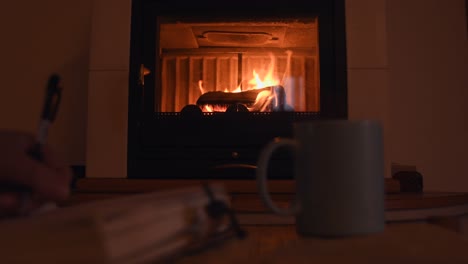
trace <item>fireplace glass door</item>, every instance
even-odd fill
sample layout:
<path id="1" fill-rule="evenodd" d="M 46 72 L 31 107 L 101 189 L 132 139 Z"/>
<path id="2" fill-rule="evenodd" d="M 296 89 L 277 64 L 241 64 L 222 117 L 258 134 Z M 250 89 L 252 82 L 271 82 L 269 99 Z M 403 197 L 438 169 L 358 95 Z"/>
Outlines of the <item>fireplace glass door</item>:
<path id="1" fill-rule="evenodd" d="M 320 112 L 320 85 L 317 18 L 293 19 L 268 19 L 252 21 L 237 20 L 211 22 L 184 22 L 179 19 L 160 18 L 158 19 L 159 35 L 159 52 L 157 60 L 161 71 L 160 80 L 155 84 L 160 86 L 155 95 L 155 111 L 160 112 L 179 112 L 188 106 L 197 107 L 204 113 L 219 113 L 229 111 L 270 112 L 284 111 L 307 112 Z"/>

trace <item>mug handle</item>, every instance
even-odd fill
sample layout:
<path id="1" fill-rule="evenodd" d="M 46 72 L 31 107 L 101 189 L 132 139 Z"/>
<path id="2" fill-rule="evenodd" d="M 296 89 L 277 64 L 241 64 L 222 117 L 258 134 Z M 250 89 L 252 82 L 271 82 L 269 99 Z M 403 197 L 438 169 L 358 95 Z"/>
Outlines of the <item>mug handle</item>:
<path id="1" fill-rule="evenodd" d="M 267 178 L 267 174 L 269 162 L 272 154 L 280 147 L 287 147 L 290 151 L 295 149 L 297 144 L 295 140 L 291 139 L 278 139 L 267 144 L 262 150 L 260 154 L 257 166 L 256 176 L 257 180 L 257 185 L 261 199 L 262 199 L 266 207 L 267 207 L 275 213 L 280 215 L 284 215 L 288 216 L 297 214 L 300 208 L 296 198 L 292 203 L 289 208 L 281 208 L 276 206 L 272 200 L 268 190 Z"/>

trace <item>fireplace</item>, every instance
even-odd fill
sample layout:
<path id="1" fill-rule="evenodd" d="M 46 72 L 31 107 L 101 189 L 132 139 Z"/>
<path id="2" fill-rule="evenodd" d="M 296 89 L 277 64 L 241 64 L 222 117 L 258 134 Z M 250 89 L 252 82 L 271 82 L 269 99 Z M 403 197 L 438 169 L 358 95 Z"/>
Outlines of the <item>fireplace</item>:
<path id="1" fill-rule="evenodd" d="M 205 1 L 189 1 L 182 3 L 170 1 L 135 0 L 132 7 L 128 132 L 128 178 L 220 178 L 241 179 L 254 178 L 256 160 L 260 149 L 274 138 L 291 136 L 293 121 L 347 118 L 346 58 L 345 51 L 344 2 L 339 0 L 327 0 L 311 1 L 296 0 L 288 1 L 287 6 L 273 6 L 268 2 L 252 2 L 241 0 L 223 3 L 218 5 Z M 275 155 L 271 170 L 271 178 L 291 178 L 291 158 L 288 153 L 280 151 Z"/>

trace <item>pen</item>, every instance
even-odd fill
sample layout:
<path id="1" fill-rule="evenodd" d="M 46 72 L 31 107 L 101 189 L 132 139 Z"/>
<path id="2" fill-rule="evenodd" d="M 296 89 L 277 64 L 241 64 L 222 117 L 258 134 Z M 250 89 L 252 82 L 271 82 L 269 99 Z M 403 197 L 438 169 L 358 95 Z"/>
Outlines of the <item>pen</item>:
<path id="1" fill-rule="evenodd" d="M 36 138 L 36 143 L 29 152 L 30 156 L 39 161 L 43 161 L 43 157 L 42 148 L 45 144 L 47 139 L 49 126 L 55 119 L 61 99 L 61 94 L 62 88 L 60 85 L 60 77 L 55 74 L 50 76 L 47 84 L 45 100 L 42 111 L 37 133 Z"/>
<path id="2" fill-rule="evenodd" d="M 49 126 L 55 119 L 61 99 L 61 94 L 62 88 L 60 84 L 60 76 L 54 74 L 49 77 L 47 84 L 45 99 L 40 118 L 38 129 L 35 140 L 36 142 L 28 152 L 31 157 L 38 161 L 43 162 L 43 147 L 46 143 Z M 31 189 L 27 186 L 9 183 L 0 183 L 0 192 L 8 192 L 21 193 L 21 203 L 20 214 L 24 214 L 26 203 L 30 197 Z"/>

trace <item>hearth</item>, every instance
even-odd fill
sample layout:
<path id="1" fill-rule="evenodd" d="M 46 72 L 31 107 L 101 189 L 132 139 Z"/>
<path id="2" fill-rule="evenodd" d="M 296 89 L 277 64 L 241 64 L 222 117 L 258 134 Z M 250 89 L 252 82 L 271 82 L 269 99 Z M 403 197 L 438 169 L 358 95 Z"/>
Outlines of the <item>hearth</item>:
<path id="1" fill-rule="evenodd" d="M 280 7 L 269 2 L 250 2 L 243 0 L 215 4 L 205 1 L 166 1 L 134 0 L 132 10 L 132 21 L 129 107 L 128 178 L 223 178 L 240 179 L 253 178 L 259 150 L 269 141 L 277 137 L 290 137 L 293 123 L 299 121 L 338 118 L 347 118 L 346 66 L 344 16 L 344 4 L 342 0 L 326 0 L 314 1 L 293 0 Z M 288 153 L 279 151 L 271 170 L 271 178 L 291 178 L 291 159 Z"/>

